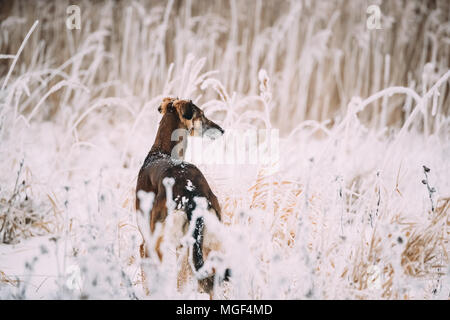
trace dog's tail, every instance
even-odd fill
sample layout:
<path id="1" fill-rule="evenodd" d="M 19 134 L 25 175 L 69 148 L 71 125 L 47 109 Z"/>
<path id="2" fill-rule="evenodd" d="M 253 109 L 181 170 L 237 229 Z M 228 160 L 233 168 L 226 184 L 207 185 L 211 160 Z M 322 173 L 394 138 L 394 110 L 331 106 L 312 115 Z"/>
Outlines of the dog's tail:
<path id="1" fill-rule="evenodd" d="M 193 266 L 201 285 L 206 293 L 212 290 L 214 283 L 214 278 L 219 275 L 219 281 L 228 281 L 231 276 L 231 270 L 227 267 L 223 273 L 223 274 L 218 275 L 216 270 L 201 270 L 205 266 L 204 253 L 205 244 L 208 247 L 209 251 L 214 248 L 218 241 L 205 224 L 205 220 L 210 221 L 202 216 L 194 216 L 191 222 L 195 224 L 192 233 L 193 240 L 192 249 L 192 258 Z M 207 211 L 214 211 L 212 208 Z M 215 213 L 210 216 L 215 217 Z M 200 270 L 206 272 L 199 273 Z"/>
<path id="2" fill-rule="evenodd" d="M 192 235 L 194 239 L 193 246 L 193 261 L 195 270 L 198 271 L 204 264 L 203 255 L 202 244 L 203 246 L 204 224 L 204 218 L 202 217 L 198 217 L 195 222 L 195 227 Z"/>

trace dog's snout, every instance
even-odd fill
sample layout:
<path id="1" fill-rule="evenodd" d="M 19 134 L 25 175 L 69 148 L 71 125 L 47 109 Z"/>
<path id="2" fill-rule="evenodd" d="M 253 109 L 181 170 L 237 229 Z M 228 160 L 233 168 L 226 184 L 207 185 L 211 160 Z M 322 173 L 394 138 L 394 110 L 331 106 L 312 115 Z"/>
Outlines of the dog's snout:
<path id="1" fill-rule="evenodd" d="M 223 130 L 220 126 L 213 122 L 209 120 L 208 120 L 205 126 L 206 127 L 206 131 L 205 129 L 204 134 L 209 137 L 213 139 L 214 139 L 218 138 L 224 134 L 224 128 Z"/>
<path id="2" fill-rule="evenodd" d="M 215 129 L 219 131 L 220 135 L 223 135 L 225 131 L 218 125 L 214 123 L 213 122 L 211 128 Z"/>

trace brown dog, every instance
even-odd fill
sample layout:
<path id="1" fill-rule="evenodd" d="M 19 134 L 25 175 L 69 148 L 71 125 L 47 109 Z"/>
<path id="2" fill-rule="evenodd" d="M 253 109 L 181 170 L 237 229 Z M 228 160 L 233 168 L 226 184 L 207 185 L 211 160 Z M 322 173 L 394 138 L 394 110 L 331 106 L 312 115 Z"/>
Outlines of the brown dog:
<path id="1" fill-rule="evenodd" d="M 203 111 L 190 101 L 170 98 L 165 98 L 158 109 L 163 116 L 160 122 L 155 141 L 140 170 L 137 182 L 136 193 L 140 191 L 153 192 L 155 196 L 152 208 L 150 212 L 150 233 L 154 234 L 156 222 L 164 224 L 168 215 L 166 187 L 163 182 L 166 178 L 173 178 L 172 198 L 177 208 L 182 210 L 185 214 L 184 224 L 178 232 L 186 233 L 189 225 L 195 223 L 190 230 L 193 230 L 192 261 L 193 268 L 197 271 L 204 265 L 205 256 L 212 248 L 205 248 L 204 241 L 205 220 L 201 216 L 192 221 L 192 214 L 196 206 L 195 197 L 205 197 L 208 211 L 216 215 L 217 219 L 221 220 L 221 210 L 217 198 L 211 190 L 205 178 L 199 169 L 193 164 L 182 162 L 186 148 L 188 135 L 197 136 L 210 133 L 214 137 L 214 133 L 223 134 L 224 130 L 219 126 L 205 117 Z M 200 287 L 210 295 L 213 288 L 215 273 L 199 280 Z M 161 261 L 164 254 L 160 247 L 162 239 L 158 239 L 154 248 Z M 141 257 L 146 259 L 149 255 L 147 244 L 144 240 L 141 246 Z M 231 272 L 227 268 L 222 277 L 226 281 Z M 140 211 L 140 199 L 136 195 L 136 210 Z M 175 132 L 178 132 L 177 139 L 173 139 Z M 182 142 L 178 141 L 181 136 Z"/>

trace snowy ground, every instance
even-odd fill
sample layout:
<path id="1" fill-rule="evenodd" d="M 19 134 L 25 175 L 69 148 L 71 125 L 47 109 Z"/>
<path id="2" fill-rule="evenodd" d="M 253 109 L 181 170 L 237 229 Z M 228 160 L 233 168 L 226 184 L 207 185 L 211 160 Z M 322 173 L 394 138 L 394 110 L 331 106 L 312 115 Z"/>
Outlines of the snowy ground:
<path id="1" fill-rule="evenodd" d="M 224 225 L 220 231 L 228 251 L 227 262 L 233 269 L 233 281 L 216 290 L 216 299 L 449 299 L 450 290 L 450 163 L 449 30 L 448 3 L 444 1 L 431 8 L 416 1 L 380 3 L 382 30 L 368 30 L 366 23 L 368 2 L 291 1 L 282 3 L 234 1 L 204 4 L 194 1 L 145 4 L 137 1 L 80 3 L 82 30 L 70 30 L 65 27 L 67 2 L 10 2 L 1 17 L 0 68 L 0 299 L 74 299 L 209 298 L 197 292 L 194 280 L 181 293 L 176 290 L 173 265 L 143 265 L 150 270 L 151 296 L 143 295 L 138 247 L 141 242 L 134 206 L 137 172 L 153 142 L 160 116 L 156 109 L 164 95 L 191 99 L 228 133 L 249 129 L 279 129 L 279 161 L 263 165 L 245 164 L 205 164 L 194 160 L 206 177 L 222 206 Z"/>

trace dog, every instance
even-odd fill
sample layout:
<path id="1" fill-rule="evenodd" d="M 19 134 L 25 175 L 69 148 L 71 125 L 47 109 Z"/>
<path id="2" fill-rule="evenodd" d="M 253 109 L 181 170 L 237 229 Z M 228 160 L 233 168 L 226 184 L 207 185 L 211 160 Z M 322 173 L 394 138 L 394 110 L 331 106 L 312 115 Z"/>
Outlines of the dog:
<path id="1" fill-rule="evenodd" d="M 211 251 L 220 249 L 220 245 L 205 225 L 205 217 L 199 216 L 194 217 L 193 213 L 197 206 L 198 199 L 204 199 L 209 218 L 214 217 L 217 221 L 221 222 L 221 209 L 217 198 L 211 189 L 206 179 L 202 173 L 195 165 L 182 161 L 186 150 L 188 136 L 202 136 L 206 134 L 213 138 L 220 136 L 225 132 L 221 127 L 206 117 L 203 111 L 190 100 L 183 100 L 172 98 L 164 98 L 158 109 L 162 116 L 154 143 L 145 160 L 139 172 L 136 188 L 136 209 L 138 213 L 141 209 L 141 201 L 138 195 L 140 191 L 151 192 L 155 195 L 150 214 L 150 233 L 154 235 L 156 223 L 165 224 L 170 213 L 167 207 L 168 200 L 174 202 L 174 207 L 183 213 L 176 227 L 177 238 L 190 231 L 193 239 L 192 244 L 189 249 L 188 257 L 192 271 L 197 277 L 200 289 L 212 296 L 214 281 L 217 272 L 214 268 L 205 274 L 204 270 L 207 257 Z M 144 240 L 140 247 L 141 258 L 149 258 L 149 244 L 145 242 L 146 236 L 142 235 Z M 162 262 L 164 255 L 161 245 L 163 240 L 162 236 L 156 240 L 154 249 Z M 229 279 L 231 275 L 230 269 L 226 269 L 220 276 L 220 281 Z M 186 279 L 186 275 L 179 275 L 178 285 L 180 288 Z M 172 181 L 171 185 L 172 191 L 168 193 L 166 188 L 168 179 Z M 182 268 L 185 274 L 189 269 L 186 264 Z M 140 228 L 141 234 L 146 231 Z M 173 199 L 166 199 L 169 195 Z"/>

